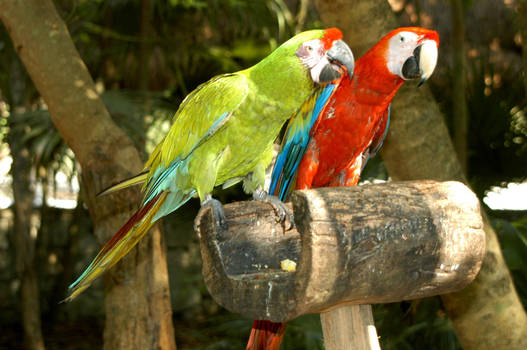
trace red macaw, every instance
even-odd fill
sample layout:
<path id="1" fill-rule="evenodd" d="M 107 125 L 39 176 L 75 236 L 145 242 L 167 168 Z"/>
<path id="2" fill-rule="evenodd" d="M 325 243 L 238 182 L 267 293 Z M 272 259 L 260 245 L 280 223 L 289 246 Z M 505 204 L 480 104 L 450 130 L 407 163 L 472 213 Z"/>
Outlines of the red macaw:
<path id="1" fill-rule="evenodd" d="M 274 167 L 269 192 L 277 196 L 284 201 L 293 189 L 305 189 L 328 186 L 353 186 L 357 184 L 361 173 L 367 161 L 374 156 L 381 147 L 388 130 L 390 115 L 390 104 L 397 91 L 405 80 L 420 78 L 419 86 L 429 78 L 436 66 L 439 42 L 439 35 L 435 31 L 417 27 L 407 27 L 394 30 L 385 36 L 368 51 L 356 62 L 353 77 L 344 74 L 340 79 L 327 86 L 323 93 L 329 95 L 324 104 L 311 113 L 305 113 L 306 107 L 301 108 L 299 113 L 291 118 Z M 285 323 L 275 323 L 264 320 L 255 320 L 247 349 L 278 349 L 286 327 Z"/>

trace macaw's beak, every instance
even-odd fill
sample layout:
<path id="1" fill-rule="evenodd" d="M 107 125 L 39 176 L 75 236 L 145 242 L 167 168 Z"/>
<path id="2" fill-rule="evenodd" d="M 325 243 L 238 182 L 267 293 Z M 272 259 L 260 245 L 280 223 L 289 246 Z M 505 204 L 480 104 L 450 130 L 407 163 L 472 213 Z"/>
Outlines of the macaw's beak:
<path id="1" fill-rule="evenodd" d="M 436 40 L 424 40 L 420 45 L 415 48 L 413 55 L 406 60 L 402 68 L 402 74 L 405 79 L 413 79 L 420 78 L 419 87 L 430 77 L 434 70 L 437 62 L 438 52 Z"/>
<path id="2" fill-rule="evenodd" d="M 328 51 L 326 55 L 329 62 L 322 70 L 319 77 L 320 82 L 330 82 L 338 78 L 342 75 L 345 67 L 350 80 L 353 75 L 354 69 L 354 57 L 352 52 L 348 45 L 344 41 L 340 40 L 336 40 Z"/>

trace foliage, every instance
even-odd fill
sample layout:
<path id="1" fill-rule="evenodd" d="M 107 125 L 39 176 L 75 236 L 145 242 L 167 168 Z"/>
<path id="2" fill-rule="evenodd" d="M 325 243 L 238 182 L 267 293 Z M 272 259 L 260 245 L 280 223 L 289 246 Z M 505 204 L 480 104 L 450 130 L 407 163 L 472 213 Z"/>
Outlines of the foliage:
<path id="1" fill-rule="evenodd" d="M 525 92 L 523 88 L 521 72 L 511 66 L 501 69 L 484 56 L 470 63 L 471 68 L 467 101 L 470 116 L 469 133 L 469 156 L 470 181 L 479 196 L 483 195 L 484 191 L 494 185 L 499 185 L 505 182 L 522 181 L 527 178 L 527 125 L 525 97 Z"/>
<path id="2" fill-rule="evenodd" d="M 27 147 L 31 152 L 34 176 L 37 181 L 49 181 L 53 184 L 55 180 L 57 173 L 61 172 L 65 174 L 71 182 L 77 174 L 78 166 L 72 152 L 56 129 L 52 122 L 48 111 L 45 105 L 37 104 L 35 109 L 9 113 L 0 119 L 7 127 L 3 137 L 11 137 L 16 139 Z M 159 94 L 143 92 L 128 92 L 120 90 L 112 90 L 102 93 L 101 97 L 117 124 L 127 132 L 139 149 L 143 149 L 146 142 L 145 129 L 159 130 L 175 112 L 175 107 L 164 100 Z"/>
<path id="3" fill-rule="evenodd" d="M 513 277 L 515 287 L 524 306 L 527 308 L 527 269 L 525 265 L 525 258 L 527 255 L 527 216 L 524 216 L 512 222 L 502 218 L 493 218 L 492 224 L 498 236 L 504 257 Z"/>
<path id="4" fill-rule="evenodd" d="M 454 350 L 462 349 L 452 325 L 441 306 L 441 301 L 439 297 L 432 297 L 411 302 L 407 302 L 377 305 L 373 306 L 375 322 L 380 338 L 382 348 L 387 350 L 394 349 L 431 349 Z"/>
<path id="5" fill-rule="evenodd" d="M 468 177 L 471 186 L 481 200 L 490 187 L 503 185 L 508 182 L 520 182 L 527 179 L 527 120 L 525 115 L 527 108 L 523 86 L 521 70 L 518 66 L 510 63 L 497 62 L 489 58 L 488 53 L 483 52 L 478 56 L 469 60 L 467 76 L 467 106 L 469 115 L 468 138 Z M 444 77 L 446 81 L 441 84 L 432 84 L 434 95 L 441 101 L 440 105 L 447 118 L 448 125 L 452 130 L 452 91 L 445 86 L 451 86 L 452 77 L 452 71 L 447 71 Z"/>
<path id="6" fill-rule="evenodd" d="M 28 147 L 32 157 L 33 170 L 36 176 L 44 177 L 54 179 L 56 174 L 60 171 L 64 172 L 71 180 L 76 173 L 76 165 L 73 154 L 53 125 L 48 112 L 44 108 L 18 113 L 16 112 L 7 117 L 9 128 L 8 136 L 17 139 Z"/>
<path id="7" fill-rule="evenodd" d="M 92 74 L 104 79 L 105 87 L 134 89 L 138 87 L 138 77 L 141 67 L 147 66 L 150 72 L 149 87 L 154 90 L 167 89 L 179 100 L 200 83 L 219 73 L 238 70 L 255 63 L 293 33 L 291 15 L 283 0 L 250 1 L 230 0 L 187 0 L 151 1 L 147 13 L 141 11 L 142 1 L 60 1 L 61 8 L 73 38 Z M 141 48 L 147 50 L 146 61 L 141 62 Z M 142 27 L 141 21 L 146 16 L 146 27 Z"/>

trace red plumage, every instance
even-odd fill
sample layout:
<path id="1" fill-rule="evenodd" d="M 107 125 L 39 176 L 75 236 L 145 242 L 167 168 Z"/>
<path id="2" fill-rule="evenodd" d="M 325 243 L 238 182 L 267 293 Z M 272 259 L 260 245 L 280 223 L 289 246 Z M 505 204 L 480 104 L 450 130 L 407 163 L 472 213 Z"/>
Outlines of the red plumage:
<path id="1" fill-rule="evenodd" d="M 255 320 L 252 329 L 246 349 L 247 350 L 278 350 L 280 346 L 286 327 L 286 323 L 277 323 L 265 320 Z"/>
<path id="2" fill-rule="evenodd" d="M 346 76 L 328 104 L 313 134 L 307 151 L 300 164 L 297 177 L 296 189 L 304 189 L 329 186 L 349 186 L 356 185 L 362 168 L 362 154 L 369 147 L 375 136 L 382 137 L 387 121 L 387 113 L 388 107 L 397 90 L 405 80 L 380 69 L 374 69 L 371 63 L 375 61 L 377 51 L 370 52 L 357 61 L 354 74 L 351 80 Z"/>
<path id="3" fill-rule="evenodd" d="M 276 162 L 271 182 L 272 192 L 284 200 L 292 189 L 306 189 L 330 186 L 356 186 L 366 161 L 375 154 L 381 146 L 389 124 L 390 104 L 396 93 L 406 79 L 421 78 L 421 83 L 426 80 L 435 68 L 439 38 L 437 32 L 417 27 L 409 27 L 396 29 L 384 37 L 356 62 L 353 77 L 344 74 L 340 81 L 334 83 L 336 88 L 322 109 L 311 129 L 287 133 L 279 156 L 288 159 L 301 159 L 298 167 L 284 166 L 285 162 Z M 255 321 L 247 349 L 272 350 L 278 349 L 285 330 L 286 323 L 275 323 L 268 321 Z M 307 147 L 299 151 L 300 147 L 287 147 L 297 141 L 299 132 L 309 133 L 310 137 Z M 294 115 L 289 126 L 296 122 Z"/>
<path id="4" fill-rule="evenodd" d="M 325 30 L 324 36 L 321 40 L 324 44 L 324 49 L 329 50 L 332 45 L 334 41 L 342 39 L 343 35 L 341 31 L 337 28 L 329 28 Z"/>
<path id="5" fill-rule="evenodd" d="M 142 220 L 152 207 L 154 206 L 161 195 L 161 193 L 157 195 L 150 201 L 136 211 L 128 220 L 111 239 L 107 241 L 97 256 L 92 264 L 96 264 L 108 252 L 126 235 L 126 233 L 132 229 L 132 227 Z"/>
<path id="6" fill-rule="evenodd" d="M 354 73 L 351 79 L 345 75 L 311 131 L 311 140 L 299 166 L 296 184 L 296 189 L 305 189 L 330 186 L 352 186 L 357 184 L 362 170 L 367 160 L 370 146 L 382 143 L 388 123 L 389 113 L 389 106 L 396 93 L 405 80 L 400 76 L 393 73 L 387 68 L 387 59 L 390 40 L 396 35 L 404 31 L 414 33 L 420 36 L 420 43 L 424 40 L 432 40 L 439 44 L 439 38 L 437 32 L 423 28 L 412 27 L 397 29 L 385 36 L 356 62 Z"/>

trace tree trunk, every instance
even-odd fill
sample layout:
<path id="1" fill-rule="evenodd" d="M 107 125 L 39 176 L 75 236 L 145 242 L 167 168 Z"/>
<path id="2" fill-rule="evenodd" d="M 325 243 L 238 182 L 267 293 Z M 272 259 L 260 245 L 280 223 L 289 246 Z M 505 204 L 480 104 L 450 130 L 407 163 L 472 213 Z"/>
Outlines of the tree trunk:
<path id="1" fill-rule="evenodd" d="M 45 350 L 41 326 L 40 297 L 38 279 L 35 266 L 35 242 L 30 236 L 33 193 L 30 186 L 31 159 L 29 150 L 22 144 L 21 140 L 9 133 L 7 137 L 13 162 L 11 168 L 11 173 L 13 180 L 12 186 L 14 201 L 14 226 L 13 239 L 16 263 L 15 267 L 20 281 L 20 304 L 22 324 L 24 331 L 24 344 L 28 350 Z M 9 69 L 9 91 L 6 91 L 12 112 L 9 121 L 17 117 L 17 112 L 23 110 L 27 94 L 27 77 L 24 73 L 22 65 L 17 56 L 13 55 Z"/>
<path id="2" fill-rule="evenodd" d="M 466 65 L 465 58 L 465 37 L 464 8 L 462 0 L 451 0 L 452 28 L 453 69 L 452 96 L 453 139 L 459 161 L 464 173 L 467 174 L 468 158 L 468 147 L 467 140 L 468 134 L 469 116 L 467 108 L 465 90 Z"/>
<path id="3" fill-rule="evenodd" d="M 138 197 L 125 193 L 96 200 L 95 194 L 103 188 L 140 170 L 142 165 L 139 154 L 128 137 L 113 122 L 97 93 L 88 71 L 74 46 L 67 29 L 50 0 L 28 0 L 24 1 L 0 0 L 0 17 L 9 32 L 15 47 L 35 85 L 47 104 L 54 124 L 73 151 L 82 168 L 82 181 L 89 210 L 95 226 L 95 233 L 101 242 L 105 241 L 123 224 L 134 208 Z M 105 349 L 175 349 L 164 242 L 158 229 L 153 229 L 150 235 L 146 238 L 115 267 L 105 276 L 106 304 L 106 319 L 104 337 Z"/>
<path id="4" fill-rule="evenodd" d="M 502 255 L 495 232 L 486 221 L 485 230 L 487 236 L 486 255 L 480 272 L 473 283 L 460 292 L 444 295 L 442 299 L 465 350 L 478 349 L 527 349 L 527 317 L 513 285 L 511 277 Z M 414 83 L 406 83 L 398 93 L 392 104 L 392 117 L 389 134 L 381 152 L 390 175 L 395 180 L 408 180 L 425 179 L 466 181 L 438 107 L 429 90 L 426 86 L 416 89 Z M 358 57 L 377 41 L 381 36 L 398 27 L 398 23 L 387 1 L 383 0 L 317 0 L 316 3 L 322 19 L 326 26 L 338 26 L 343 30 L 345 39 Z"/>
<path id="5" fill-rule="evenodd" d="M 21 145 L 15 140 L 10 139 L 9 144 L 13 161 L 11 171 L 13 179 L 14 213 L 14 228 L 13 239 L 16 258 L 16 268 L 18 276 L 20 280 L 20 303 L 22 324 L 24 331 L 24 341 L 25 345 L 28 350 L 44 350 L 45 348 L 41 329 L 40 300 L 38 281 L 34 263 L 34 242 L 30 235 L 30 227 L 33 195 L 30 189 L 30 175 L 31 163 L 29 150 Z"/>

